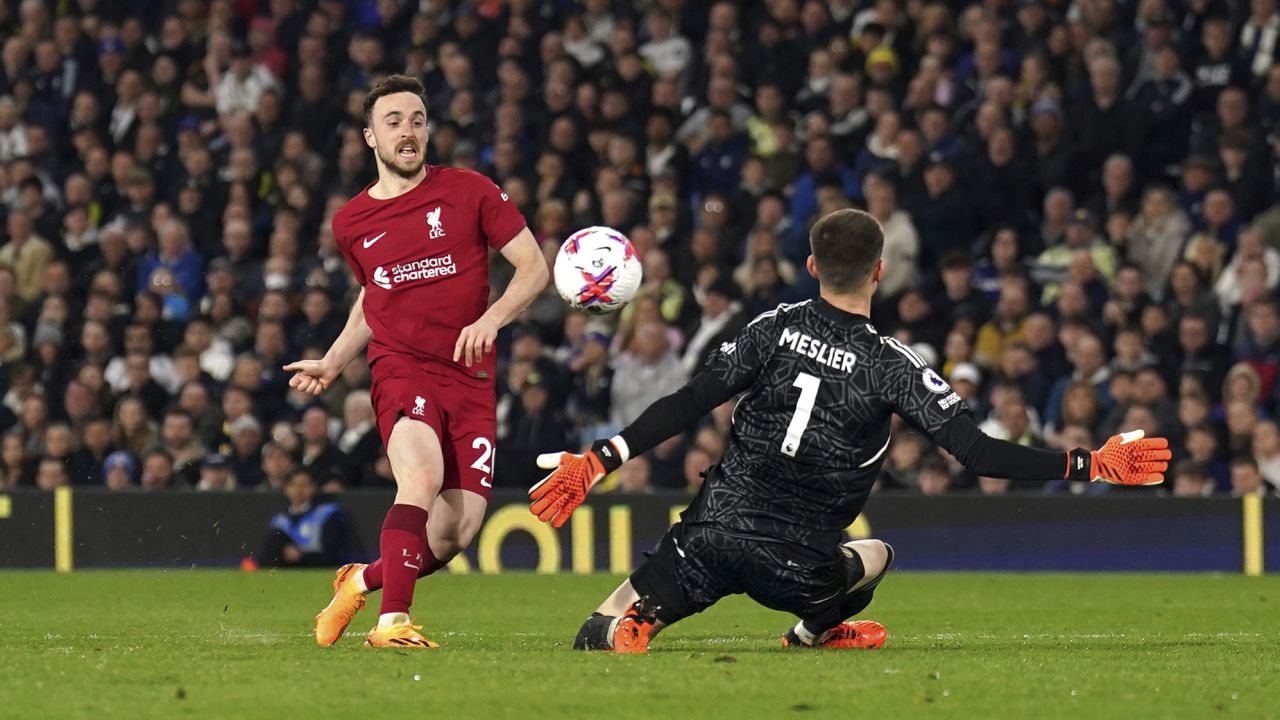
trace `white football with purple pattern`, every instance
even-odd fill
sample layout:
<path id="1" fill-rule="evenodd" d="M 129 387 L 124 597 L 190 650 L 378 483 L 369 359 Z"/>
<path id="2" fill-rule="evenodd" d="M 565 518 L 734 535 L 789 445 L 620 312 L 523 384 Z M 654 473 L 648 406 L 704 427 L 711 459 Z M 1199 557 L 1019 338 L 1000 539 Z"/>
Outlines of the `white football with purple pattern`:
<path id="1" fill-rule="evenodd" d="M 574 232 L 562 245 L 558 252 L 554 266 L 554 280 L 558 293 L 574 309 L 593 314 L 603 314 L 618 310 L 634 299 L 642 281 L 642 268 L 641 261 L 633 245 L 623 233 L 608 227 L 594 226 Z"/>

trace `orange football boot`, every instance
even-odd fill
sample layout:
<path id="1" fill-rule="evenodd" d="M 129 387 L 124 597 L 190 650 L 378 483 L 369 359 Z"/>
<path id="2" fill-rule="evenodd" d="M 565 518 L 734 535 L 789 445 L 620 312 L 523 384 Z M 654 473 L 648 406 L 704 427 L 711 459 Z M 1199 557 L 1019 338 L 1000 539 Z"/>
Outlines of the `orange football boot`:
<path id="1" fill-rule="evenodd" d="M 624 654 L 646 653 L 656 621 L 657 606 L 650 606 L 648 597 L 642 597 L 633 604 L 626 614 L 619 619 L 613 634 L 613 652 Z"/>
<path id="2" fill-rule="evenodd" d="M 887 635 L 885 628 L 878 622 L 865 620 L 850 622 L 844 622 L 827 632 L 824 638 L 815 645 L 807 645 L 796 638 L 793 631 L 788 631 L 782 638 L 782 646 L 786 648 L 866 649 L 879 649 L 884 645 Z"/>
<path id="3" fill-rule="evenodd" d="M 336 572 L 333 585 L 335 594 L 330 603 L 315 616 L 315 625 L 314 634 L 317 644 L 323 647 L 331 646 L 341 637 L 356 614 L 365 604 L 365 595 L 358 589 L 356 578 L 365 570 L 366 564 L 352 563 L 340 567 Z"/>
<path id="4" fill-rule="evenodd" d="M 819 643 L 818 647 L 836 649 L 880 649 L 884 644 L 887 637 L 886 629 L 879 622 L 865 620 L 850 622 L 844 622 L 828 633 L 826 637 Z"/>
<path id="5" fill-rule="evenodd" d="M 423 626 L 414 625 L 411 621 L 384 627 L 376 627 L 368 633 L 365 645 L 369 647 L 383 648 L 430 649 L 439 648 L 438 644 L 426 638 L 419 633 Z"/>

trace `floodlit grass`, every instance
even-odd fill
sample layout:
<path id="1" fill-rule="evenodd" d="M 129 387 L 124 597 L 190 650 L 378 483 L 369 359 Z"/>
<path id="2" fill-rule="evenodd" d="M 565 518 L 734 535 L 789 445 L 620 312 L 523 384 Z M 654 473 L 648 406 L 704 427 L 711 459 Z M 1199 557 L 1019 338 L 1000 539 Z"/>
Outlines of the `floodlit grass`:
<path id="1" fill-rule="evenodd" d="M 1152 717 L 1280 716 L 1280 578 L 1162 575 L 892 574 L 864 616 L 886 624 L 890 640 L 881 651 L 783 651 L 777 638 L 792 620 L 735 597 L 664 632 L 647 657 L 574 653 L 568 647 L 581 621 L 620 579 L 607 576 L 437 576 L 419 584 L 415 616 L 442 648 L 434 651 L 387 651 L 362 648 L 363 634 L 376 620 L 376 596 L 337 647 L 320 650 L 311 639 L 311 617 L 329 599 L 329 572 L 164 571 L 0 572 L 0 718 L 178 717 L 183 718 L 611 718 Z"/>

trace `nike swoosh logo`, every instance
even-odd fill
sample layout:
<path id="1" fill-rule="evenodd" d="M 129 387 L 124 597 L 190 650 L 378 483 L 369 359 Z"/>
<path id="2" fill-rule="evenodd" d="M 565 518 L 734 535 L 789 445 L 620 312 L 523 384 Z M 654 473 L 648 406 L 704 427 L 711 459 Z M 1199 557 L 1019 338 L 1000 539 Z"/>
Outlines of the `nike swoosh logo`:
<path id="1" fill-rule="evenodd" d="M 405 561 L 404 566 L 407 568 L 415 570 L 420 570 L 420 566 L 413 565 Z"/>
<path id="2" fill-rule="evenodd" d="M 480 479 L 480 484 L 484 487 L 488 488 L 492 488 L 492 483 L 485 478 Z"/>
<path id="3" fill-rule="evenodd" d="M 384 232 L 371 239 L 367 238 L 363 240 L 363 246 L 366 250 L 377 242 L 388 233 Z"/>

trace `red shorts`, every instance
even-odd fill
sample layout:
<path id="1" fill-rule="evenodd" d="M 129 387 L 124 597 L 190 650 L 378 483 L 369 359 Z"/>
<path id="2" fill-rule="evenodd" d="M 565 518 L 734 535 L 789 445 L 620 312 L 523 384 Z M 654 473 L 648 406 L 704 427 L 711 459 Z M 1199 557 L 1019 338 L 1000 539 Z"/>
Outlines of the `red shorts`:
<path id="1" fill-rule="evenodd" d="M 441 444 L 444 463 L 443 489 L 460 488 L 488 498 L 491 492 L 496 426 L 496 392 L 492 384 L 465 381 L 433 363 L 395 356 L 382 356 L 371 367 L 371 398 L 384 448 L 388 446 L 393 426 L 402 417 L 424 422 L 434 430 Z"/>

